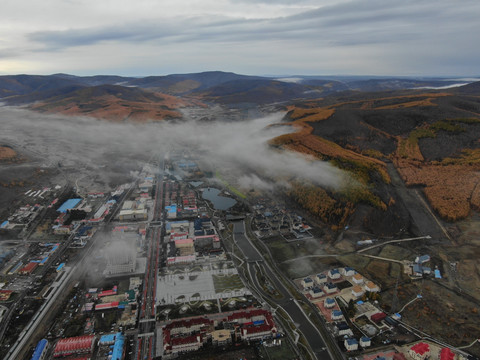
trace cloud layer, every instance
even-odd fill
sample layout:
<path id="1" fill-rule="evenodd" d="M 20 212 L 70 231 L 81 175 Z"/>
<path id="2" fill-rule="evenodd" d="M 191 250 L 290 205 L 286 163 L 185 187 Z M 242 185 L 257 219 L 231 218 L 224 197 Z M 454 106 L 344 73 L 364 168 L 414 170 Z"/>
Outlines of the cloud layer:
<path id="1" fill-rule="evenodd" d="M 268 125 L 280 122 L 284 114 L 280 113 L 253 120 L 243 121 L 231 121 L 227 120 L 203 123 L 193 120 L 173 123 L 168 122 L 143 124 L 113 123 L 86 118 L 45 115 L 35 113 L 22 109 L 0 107 L 0 125 L 2 129 L 0 136 L 0 143 L 12 144 L 20 153 L 33 154 L 42 160 L 44 166 L 55 166 L 60 162 L 64 171 L 73 181 L 80 176 L 98 177 L 109 182 L 140 168 L 143 162 L 154 156 L 162 156 L 172 149 L 179 150 L 187 149 L 213 170 L 217 169 L 239 179 L 239 183 L 248 189 L 252 187 L 263 190 L 284 185 L 289 179 L 307 179 L 312 182 L 333 188 L 337 187 L 344 176 L 342 172 L 327 163 L 310 159 L 295 153 L 273 149 L 267 144 L 270 138 L 292 130 L 286 127 L 269 127 Z"/>
<path id="2" fill-rule="evenodd" d="M 333 74 L 414 75 L 476 75 L 480 73 L 477 60 L 480 50 L 474 45 L 480 29 L 480 2 L 471 0 L 463 1 L 461 5 L 447 0 L 431 0 L 395 2 L 377 0 L 365 1 L 304 0 L 292 3 L 284 0 L 244 1 L 223 0 L 143 1 L 103 1 L 83 0 L 73 1 L 47 0 L 43 2 L 4 0 L 0 17 L 0 71 L 7 72 L 47 73 L 66 72 L 79 74 L 114 73 L 125 75 L 147 75 L 212 70 L 224 70 L 254 74 Z"/>

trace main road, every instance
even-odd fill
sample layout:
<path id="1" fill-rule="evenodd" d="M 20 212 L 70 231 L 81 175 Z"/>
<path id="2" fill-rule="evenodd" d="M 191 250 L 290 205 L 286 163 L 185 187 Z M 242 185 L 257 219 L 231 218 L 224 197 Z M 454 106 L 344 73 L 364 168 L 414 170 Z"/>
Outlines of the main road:
<path id="1" fill-rule="evenodd" d="M 283 296 L 280 300 L 269 298 L 279 306 L 285 310 L 294 322 L 298 330 L 300 330 L 309 344 L 313 352 L 316 359 L 337 359 L 338 357 L 333 357 L 325 343 L 324 338 L 317 327 L 311 321 L 306 313 L 280 279 L 278 275 L 273 271 L 262 255 L 246 236 L 245 231 L 245 225 L 244 221 L 233 222 L 234 226 L 233 232 L 234 234 L 234 240 L 243 253 L 246 259 L 249 272 L 252 276 L 252 280 L 261 292 L 262 288 L 255 276 L 256 270 L 254 265 L 262 263 L 265 273 L 276 289 Z"/>
<path id="2" fill-rule="evenodd" d="M 155 357 L 155 324 L 156 316 L 155 312 L 156 294 L 156 287 L 159 263 L 160 243 L 163 233 L 162 216 L 163 218 L 163 199 L 164 193 L 162 176 L 160 174 L 157 178 L 152 224 L 160 222 L 161 225 L 151 225 L 149 229 L 149 242 L 147 252 L 147 265 L 143 287 L 142 304 L 140 310 L 140 315 L 137 348 L 137 360 L 149 360 Z"/>

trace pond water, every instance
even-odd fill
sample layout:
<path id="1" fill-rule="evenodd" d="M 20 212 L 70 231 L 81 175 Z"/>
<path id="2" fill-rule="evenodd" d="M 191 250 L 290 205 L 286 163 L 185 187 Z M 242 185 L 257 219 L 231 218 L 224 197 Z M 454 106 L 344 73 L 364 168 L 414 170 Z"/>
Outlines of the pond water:
<path id="1" fill-rule="evenodd" d="M 236 200 L 233 199 L 228 197 L 223 196 L 219 196 L 220 190 L 213 188 L 207 188 L 202 191 L 202 198 L 208 200 L 212 203 L 214 208 L 218 210 L 226 210 L 232 207 L 232 206 L 236 204 Z"/>

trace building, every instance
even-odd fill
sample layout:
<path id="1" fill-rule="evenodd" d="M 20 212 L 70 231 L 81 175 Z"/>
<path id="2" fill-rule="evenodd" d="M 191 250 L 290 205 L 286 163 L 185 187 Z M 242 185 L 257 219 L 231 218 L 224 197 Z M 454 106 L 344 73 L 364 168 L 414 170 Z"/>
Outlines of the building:
<path id="1" fill-rule="evenodd" d="M 203 345 L 205 339 L 202 334 L 180 337 L 171 338 L 169 335 L 163 335 L 164 342 L 164 350 L 167 354 L 171 353 L 172 354 L 176 354 L 188 352 L 195 351 L 199 350 Z"/>
<path id="2" fill-rule="evenodd" d="M 349 338 L 344 340 L 344 345 L 347 351 L 353 351 L 358 350 L 358 341 L 355 339 L 353 338 Z"/>
<path id="3" fill-rule="evenodd" d="M 341 310 L 332 310 L 331 317 L 332 320 L 335 321 L 341 320 L 344 319 L 343 314 Z"/>
<path id="4" fill-rule="evenodd" d="M 20 275 L 29 275 L 36 269 L 39 264 L 38 262 L 30 262 L 18 271 Z"/>
<path id="5" fill-rule="evenodd" d="M 335 280 L 340 279 L 341 275 L 338 269 L 330 269 L 328 273 L 328 277 L 333 280 Z"/>
<path id="6" fill-rule="evenodd" d="M 364 336 L 360 338 L 360 346 L 363 348 L 370 347 L 371 345 L 371 339 L 368 337 Z"/>
<path id="7" fill-rule="evenodd" d="M 220 240 L 218 235 L 214 234 L 215 235 L 212 235 L 194 236 L 194 242 L 195 248 L 199 251 L 206 249 L 219 249 L 220 247 Z"/>
<path id="8" fill-rule="evenodd" d="M 122 209 L 119 214 L 118 217 L 120 221 L 135 220 L 141 220 L 139 221 L 147 220 L 148 218 L 148 212 L 146 208 L 143 208 L 139 209 L 130 209 L 124 210 Z"/>
<path id="9" fill-rule="evenodd" d="M 353 336 L 353 332 L 352 331 L 349 327 L 347 323 L 345 321 L 341 321 L 343 322 L 336 323 L 336 326 L 338 333 L 339 336 L 343 336 L 345 335 L 349 336 Z M 357 345 L 358 347 L 358 344 Z"/>
<path id="10" fill-rule="evenodd" d="M 188 232 L 189 230 L 189 221 L 185 220 L 181 220 L 179 221 L 170 221 L 166 223 L 166 232 L 168 235 L 172 233 L 181 233 Z"/>
<path id="11" fill-rule="evenodd" d="M 257 326 L 253 326 L 243 327 L 241 331 L 242 331 L 242 339 L 248 341 L 259 340 L 264 338 L 268 338 L 272 337 L 272 331 L 271 327 L 267 324 L 261 324 Z"/>
<path id="12" fill-rule="evenodd" d="M 322 274 L 317 274 L 315 277 L 315 281 L 318 285 L 322 285 L 327 282 L 327 276 L 325 274 L 321 273 Z"/>
<path id="13" fill-rule="evenodd" d="M 194 255 L 195 251 L 194 247 L 194 243 L 192 239 L 186 238 L 188 239 L 178 239 L 174 241 L 175 243 L 175 248 L 179 251 L 179 255 L 181 256 L 185 256 Z"/>
<path id="14" fill-rule="evenodd" d="M 33 354 L 31 358 L 31 360 L 43 360 L 46 358 L 48 347 L 48 341 L 45 339 L 43 339 L 39 341 L 36 346 Z"/>
<path id="15" fill-rule="evenodd" d="M 330 294 L 337 292 L 338 290 L 336 285 L 332 283 L 326 283 L 323 289 L 325 293 Z"/>
<path id="16" fill-rule="evenodd" d="M 379 292 L 380 290 L 380 289 L 377 285 L 370 281 L 368 281 L 365 285 L 365 291 L 368 292 Z"/>
<path id="17" fill-rule="evenodd" d="M 225 329 L 220 329 L 222 330 L 216 330 L 211 333 L 212 339 L 212 344 L 215 346 L 220 346 L 227 345 L 232 343 L 232 337 L 230 331 Z"/>
<path id="18" fill-rule="evenodd" d="M 328 308 L 332 308 L 336 306 L 336 303 L 334 299 L 332 298 L 326 298 L 324 302 L 324 307 L 328 309 Z"/>
<path id="19" fill-rule="evenodd" d="M 227 321 L 240 329 L 240 335 L 243 340 L 254 340 L 273 337 L 277 331 L 276 326 L 273 320 L 271 313 L 263 309 L 258 309 L 254 310 L 236 312 L 227 317 Z"/>
<path id="20" fill-rule="evenodd" d="M 438 360 L 454 360 L 456 355 L 452 352 L 450 348 L 442 348 L 440 352 L 439 353 Z"/>
<path id="21" fill-rule="evenodd" d="M 352 288 L 352 295 L 357 298 L 362 296 L 364 293 L 364 291 L 362 287 L 358 285 L 357 285 Z"/>
<path id="22" fill-rule="evenodd" d="M 305 277 L 307 278 L 302 279 L 301 283 L 305 290 L 306 289 L 312 287 L 314 285 L 313 280 L 309 277 Z"/>
<path id="23" fill-rule="evenodd" d="M 345 276 L 349 277 L 355 275 L 356 271 L 352 268 L 350 267 L 346 267 L 342 269 L 342 274 Z"/>
<path id="24" fill-rule="evenodd" d="M 430 261 L 430 256 L 428 255 L 421 255 L 423 256 L 419 256 L 415 258 L 415 263 L 419 264 L 423 264 Z"/>
<path id="25" fill-rule="evenodd" d="M 317 287 L 318 286 L 313 286 L 309 291 L 310 296 L 314 297 L 312 298 L 317 298 L 323 296 L 324 294 L 321 288 Z"/>
<path id="26" fill-rule="evenodd" d="M 167 218 L 170 219 L 175 219 L 177 216 L 177 208 L 176 204 L 171 204 L 173 205 L 166 206 L 165 209 L 167 212 Z"/>
<path id="27" fill-rule="evenodd" d="M 117 241 L 117 244 L 110 247 L 106 255 L 106 262 L 107 264 L 104 273 L 106 275 L 113 275 L 125 273 L 132 273 L 135 271 L 136 263 L 136 252 L 133 242 Z"/>
<path id="28" fill-rule="evenodd" d="M 62 339 L 58 341 L 54 349 L 53 356 L 55 357 L 71 355 L 76 354 L 84 354 L 92 352 L 95 344 L 95 335 L 84 335 L 86 336 L 81 336 Z"/>
<path id="29" fill-rule="evenodd" d="M 363 284 L 364 280 L 363 276 L 361 274 L 357 273 L 353 275 L 352 280 L 353 283 L 359 285 Z"/>
<path id="30" fill-rule="evenodd" d="M 386 318 L 387 316 L 384 312 L 380 312 L 378 313 L 373 314 L 370 316 L 370 320 L 376 323 L 378 323 Z"/>
<path id="31" fill-rule="evenodd" d="M 408 354 L 415 360 L 424 360 L 430 353 L 430 348 L 429 344 L 421 342 L 419 342 L 413 346 L 408 350 Z"/>

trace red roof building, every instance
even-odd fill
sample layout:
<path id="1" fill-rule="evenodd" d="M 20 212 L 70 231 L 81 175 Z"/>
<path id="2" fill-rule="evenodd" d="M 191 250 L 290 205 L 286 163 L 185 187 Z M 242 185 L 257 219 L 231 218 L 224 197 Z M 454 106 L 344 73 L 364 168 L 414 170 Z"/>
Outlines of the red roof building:
<path id="1" fill-rule="evenodd" d="M 36 268 L 38 266 L 38 262 L 31 262 L 19 270 L 19 274 L 24 275 L 28 275 L 32 273 Z"/>
<path id="2" fill-rule="evenodd" d="M 372 315 L 371 315 L 370 319 L 374 322 L 377 323 L 385 319 L 386 318 L 386 314 L 382 312 L 378 312 L 380 313 L 376 313 Z"/>
<path id="3" fill-rule="evenodd" d="M 430 348 L 429 344 L 421 342 L 419 342 L 410 348 L 408 352 L 411 357 L 416 360 L 423 360 L 428 356 L 430 352 Z"/>
<path id="4" fill-rule="evenodd" d="M 98 297 L 103 297 L 107 296 L 116 295 L 117 293 L 117 286 L 114 286 L 113 289 L 109 290 L 107 290 L 103 291 L 98 294 Z"/>
<path id="5" fill-rule="evenodd" d="M 439 360 L 453 360 L 455 357 L 455 353 L 452 352 L 450 348 L 442 348 L 442 349 L 439 354 Z"/>
<path id="6" fill-rule="evenodd" d="M 402 353 L 395 353 L 393 356 L 393 360 L 407 360 L 405 355 Z"/>
<path id="7" fill-rule="evenodd" d="M 74 337 L 62 339 L 58 341 L 55 347 L 53 355 L 55 357 L 64 356 L 74 354 L 79 354 L 92 352 L 94 347 L 95 341 L 94 343 L 95 337 L 94 335 L 86 335 L 84 336 Z"/>
<path id="8" fill-rule="evenodd" d="M 104 310 L 106 310 L 114 308 L 118 308 L 119 304 L 119 302 L 117 301 L 113 302 L 105 303 L 95 305 L 95 311 Z"/>
<path id="9" fill-rule="evenodd" d="M 12 290 L 0 290 L 0 301 L 5 301 L 9 300 L 10 297 L 13 292 Z"/>

